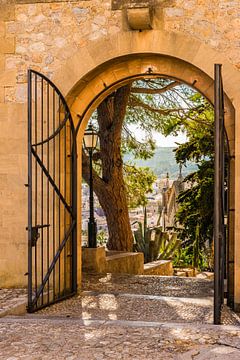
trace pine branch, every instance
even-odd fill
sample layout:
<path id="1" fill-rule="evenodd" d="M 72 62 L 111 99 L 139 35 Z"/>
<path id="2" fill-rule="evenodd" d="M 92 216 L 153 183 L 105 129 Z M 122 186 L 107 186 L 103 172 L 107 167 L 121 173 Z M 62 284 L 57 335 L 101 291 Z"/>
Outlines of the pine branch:
<path id="1" fill-rule="evenodd" d="M 198 106 L 194 108 L 181 108 L 163 109 L 153 108 L 153 107 L 145 103 L 138 98 L 132 95 L 130 98 L 129 105 L 129 106 L 134 107 L 141 107 L 152 112 L 158 113 L 158 114 L 166 116 L 172 114 L 172 113 L 176 113 L 190 111 L 197 111 L 199 108 L 199 106 Z"/>
<path id="2" fill-rule="evenodd" d="M 179 85 L 180 83 L 176 81 L 175 81 L 162 88 L 153 88 L 135 87 L 131 88 L 131 93 L 151 94 L 162 94 L 166 92 Z"/>

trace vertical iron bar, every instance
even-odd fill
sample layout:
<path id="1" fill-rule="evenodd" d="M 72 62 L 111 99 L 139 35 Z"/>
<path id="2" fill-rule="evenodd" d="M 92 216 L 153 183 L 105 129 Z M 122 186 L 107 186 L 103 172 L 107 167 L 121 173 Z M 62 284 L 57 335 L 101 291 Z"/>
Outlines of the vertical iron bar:
<path id="1" fill-rule="evenodd" d="M 59 189 L 61 192 L 61 130 L 58 135 L 59 140 L 58 143 L 58 167 L 59 165 L 58 174 L 58 179 Z M 60 196 L 58 199 L 58 245 L 59 246 L 60 246 L 61 240 L 61 205 Z M 61 255 L 60 255 L 58 260 L 59 266 L 58 265 L 59 271 L 58 275 L 59 287 L 59 291 L 58 295 L 60 298 L 61 290 Z M 58 126 L 60 126 L 61 120 L 61 100 L 59 96 L 58 98 Z"/>
<path id="2" fill-rule="evenodd" d="M 72 291 L 75 292 L 77 291 L 77 237 L 77 185 L 77 153 L 76 134 L 74 129 L 72 129 L 72 137 L 73 135 L 72 144 L 72 154 L 71 159 L 72 163 L 71 166 L 72 182 L 71 186 L 72 190 L 72 207 L 73 217 L 72 221 L 76 220 L 76 224 L 73 230 L 72 235 Z"/>
<path id="3" fill-rule="evenodd" d="M 50 133 L 50 129 L 49 125 L 50 121 L 49 110 L 49 105 L 50 101 L 49 94 L 49 83 L 47 83 L 47 137 L 49 138 Z M 47 224 L 51 223 L 50 222 L 49 205 L 50 198 L 49 197 L 49 181 L 47 181 Z M 47 269 L 49 269 L 49 252 L 50 254 L 49 247 L 49 227 L 47 227 Z M 47 143 L 47 168 L 50 174 L 50 169 L 49 150 L 49 140 Z M 50 283 L 48 279 L 47 292 L 47 297 L 49 303 L 49 299 Z"/>
<path id="4" fill-rule="evenodd" d="M 67 124 L 65 124 L 64 129 L 64 145 L 63 143 L 64 149 L 63 153 L 64 159 L 64 191 L 63 195 L 67 202 L 68 200 L 66 197 L 67 194 L 66 189 L 67 186 L 66 179 L 67 174 L 66 176 L 67 167 L 66 163 L 67 151 L 66 132 Z M 65 294 L 67 286 L 66 285 L 66 276 L 67 272 L 66 265 L 67 254 L 66 250 L 66 246 L 65 245 L 63 254 L 64 258 L 64 294 Z M 64 235 L 66 232 L 66 209 L 64 206 Z"/>
<path id="5" fill-rule="evenodd" d="M 37 115 L 38 109 L 38 101 L 37 97 L 38 89 L 37 78 L 37 74 L 35 74 L 35 115 L 34 113 L 35 119 L 35 144 L 37 143 L 38 137 L 37 133 L 38 129 L 37 127 L 38 117 L 38 113 Z M 37 225 L 38 205 L 38 171 L 37 167 L 38 167 L 36 159 L 35 160 L 35 226 Z M 35 250 L 35 296 L 37 295 L 38 281 L 38 273 L 37 269 L 38 263 L 38 256 L 37 245 L 36 243 Z M 35 148 L 35 149 L 37 153 L 37 145 Z"/>
<path id="6" fill-rule="evenodd" d="M 41 142 L 43 142 L 43 137 L 44 120 L 44 116 L 43 111 L 44 107 L 43 90 L 43 78 L 41 78 Z M 43 225 L 43 221 L 44 203 L 44 194 L 43 173 L 43 169 L 41 169 L 41 225 Z M 43 228 L 41 228 L 41 283 L 43 283 L 44 273 L 43 259 L 44 257 L 44 249 L 43 232 Z M 43 152 L 43 143 L 41 145 L 41 159 L 42 163 L 44 163 Z M 43 293 L 42 291 L 41 298 L 41 303 L 43 306 Z"/>
<path id="7" fill-rule="evenodd" d="M 225 278 L 224 273 L 225 275 L 226 246 L 225 225 L 224 226 L 225 204 L 225 190 L 224 192 L 225 186 L 224 187 L 225 181 L 225 145 L 224 122 L 224 100 L 222 79 L 222 75 L 220 72 L 220 140 L 221 146 L 220 144 L 221 157 L 220 162 L 221 160 L 221 190 L 220 188 L 221 194 L 221 210 L 222 208 L 221 215 L 221 240 L 222 238 L 221 245 L 221 277 L 220 281 L 221 285 L 221 304 L 224 304 L 224 280 Z"/>
<path id="8" fill-rule="evenodd" d="M 55 240 L 56 242 L 55 235 L 55 192 L 53 189 L 53 226 L 52 224 L 53 232 L 53 236 L 52 234 L 53 240 L 53 247 L 52 252 L 53 250 L 53 259 L 55 255 Z M 55 173 L 56 161 L 55 157 L 56 149 L 56 145 L 55 136 L 53 139 L 53 179 L 55 183 Z M 53 89 L 53 134 L 55 131 L 55 92 Z M 55 267 L 54 266 L 53 273 L 53 299 L 55 299 L 55 295 L 56 291 L 55 287 L 56 287 L 55 271 Z"/>
<path id="9" fill-rule="evenodd" d="M 71 200 L 73 215 L 74 213 L 74 205 L 73 205 L 75 200 L 73 200 L 74 188 L 75 185 L 73 181 L 74 163 L 73 154 L 72 141 L 73 135 L 71 127 L 71 124 L 69 124 L 69 133 L 70 143 L 69 147 L 70 151 L 70 183 L 69 190 L 70 190 L 69 194 L 70 202 Z M 73 246 L 74 240 L 74 232 L 73 232 L 70 239 L 70 247 L 71 245 L 70 252 L 69 262 L 70 274 L 70 286 L 72 290 L 74 288 L 73 283 L 73 261 L 74 263 L 73 256 L 73 252 L 74 244 Z M 71 225 L 71 224 L 74 219 L 73 219 L 70 214 L 70 220 L 69 225 Z"/>
<path id="10" fill-rule="evenodd" d="M 32 154 L 31 150 L 32 144 L 32 75 L 31 70 L 28 70 L 28 309 L 31 310 L 32 306 Z"/>
<path id="11" fill-rule="evenodd" d="M 220 295 L 220 272 L 219 274 L 220 266 L 220 257 L 219 246 L 220 238 L 219 229 L 220 207 L 221 205 L 219 200 L 220 178 L 220 161 L 219 163 L 220 155 L 220 146 L 219 148 L 220 130 L 219 122 L 220 114 L 220 101 L 219 97 L 220 77 L 220 67 L 217 63 L 215 66 L 215 92 L 214 96 L 215 118 L 215 141 L 214 145 L 215 149 L 215 165 L 214 188 L 214 324 L 220 324 L 221 320 L 220 311 L 221 313 L 220 302 L 219 303 Z"/>
<path id="12" fill-rule="evenodd" d="M 223 233 L 223 218 L 222 214 L 223 208 L 223 191 L 222 187 L 223 183 L 222 179 L 223 177 L 223 161 L 222 154 L 224 150 L 224 144 L 222 140 L 223 136 L 222 111 L 221 110 L 221 65 L 215 63 L 215 70 L 214 68 L 215 78 L 215 93 L 214 98 L 215 118 L 215 139 L 214 143 L 215 151 L 215 164 L 214 187 L 214 324 L 221 324 L 221 316 L 222 294 L 223 287 L 222 280 L 222 255 Z"/>

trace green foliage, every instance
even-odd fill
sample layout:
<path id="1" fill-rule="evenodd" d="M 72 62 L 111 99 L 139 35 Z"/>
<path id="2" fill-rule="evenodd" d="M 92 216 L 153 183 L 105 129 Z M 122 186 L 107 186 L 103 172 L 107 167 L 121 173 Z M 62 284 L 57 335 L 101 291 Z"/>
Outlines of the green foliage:
<path id="1" fill-rule="evenodd" d="M 173 259 L 173 266 L 176 267 L 180 267 L 184 268 L 187 267 L 196 268 L 200 271 L 208 270 L 209 271 L 213 271 L 213 256 L 212 252 L 210 248 L 207 248 L 199 249 L 197 262 L 193 261 L 194 257 L 193 256 L 194 251 L 192 243 L 188 246 L 183 246 L 179 247 Z"/>
<path id="2" fill-rule="evenodd" d="M 129 208 L 135 208 L 139 206 L 144 206 L 147 204 L 147 200 L 146 195 L 152 191 L 152 185 L 156 178 L 154 174 L 149 168 L 145 167 L 137 167 L 133 164 L 128 163 L 124 165 L 124 179 L 127 189 L 127 194 L 128 204 Z"/>
<path id="3" fill-rule="evenodd" d="M 147 219 L 146 206 L 144 209 L 144 223 L 138 222 L 138 229 L 133 231 L 134 235 L 134 251 L 139 252 L 143 252 L 144 256 L 144 262 L 146 263 L 158 260 L 159 259 L 171 259 L 174 255 L 180 244 L 180 242 L 177 238 L 177 234 L 173 234 L 169 235 L 168 233 L 162 231 L 162 227 L 159 225 L 160 219 L 160 215 L 157 224 L 153 227 L 147 227 Z"/>
<path id="4" fill-rule="evenodd" d="M 212 242 L 213 230 L 213 221 L 214 185 L 214 173 L 213 160 L 208 161 L 202 161 L 199 166 L 199 170 L 187 177 L 187 181 L 191 182 L 190 188 L 179 194 L 178 199 L 178 205 L 179 207 L 176 216 L 176 220 L 181 224 L 181 228 L 179 230 L 179 237 L 183 242 L 187 239 L 192 243 L 194 243 L 197 235 L 200 250 L 204 245 L 207 240 L 210 244 Z"/>
<path id="5" fill-rule="evenodd" d="M 168 260 L 173 258 L 175 254 L 175 253 L 181 244 L 180 240 L 178 238 L 177 233 L 162 233 L 167 235 L 163 236 L 163 240 L 161 244 L 159 256 L 158 258 L 162 260 Z"/>
<path id="6" fill-rule="evenodd" d="M 211 247 L 213 235 L 213 216 L 214 194 L 214 145 L 213 122 L 213 111 L 206 102 L 206 108 L 199 113 L 200 123 L 195 122 L 194 126 L 190 122 L 190 126 L 186 126 L 188 136 L 188 140 L 185 144 L 181 144 L 176 150 L 176 159 L 178 163 L 184 164 L 189 160 L 197 162 L 198 170 L 184 178 L 188 185 L 187 189 L 179 194 L 178 199 L 178 210 L 176 216 L 176 220 L 180 225 L 178 235 L 184 245 L 180 253 L 179 258 L 174 259 L 177 262 L 185 262 L 185 265 L 191 265 L 197 268 L 203 269 L 207 265 L 206 254 Z M 207 123 L 204 127 L 202 124 L 202 119 Z"/>
<path id="7" fill-rule="evenodd" d="M 108 237 L 105 231 L 101 230 L 97 232 L 97 243 L 102 246 L 102 245 L 106 245 L 107 241 L 108 241 Z"/>

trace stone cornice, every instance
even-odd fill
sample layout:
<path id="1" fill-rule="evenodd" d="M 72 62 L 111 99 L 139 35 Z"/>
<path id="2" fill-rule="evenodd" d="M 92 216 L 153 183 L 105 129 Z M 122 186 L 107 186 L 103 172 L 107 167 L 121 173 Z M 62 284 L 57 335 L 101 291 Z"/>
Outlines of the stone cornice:
<path id="1" fill-rule="evenodd" d="M 154 7 L 163 5 L 163 6 L 167 4 L 172 3 L 172 0 L 112 0 L 112 10 L 120 10 L 126 8 L 139 8 Z"/>
<path id="2" fill-rule="evenodd" d="M 155 1 L 156 0 L 137 0 L 139 1 L 133 0 L 112 0 L 112 10 L 119 10 L 127 7 L 128 8 L 145 7 L 152 6 Z"/>

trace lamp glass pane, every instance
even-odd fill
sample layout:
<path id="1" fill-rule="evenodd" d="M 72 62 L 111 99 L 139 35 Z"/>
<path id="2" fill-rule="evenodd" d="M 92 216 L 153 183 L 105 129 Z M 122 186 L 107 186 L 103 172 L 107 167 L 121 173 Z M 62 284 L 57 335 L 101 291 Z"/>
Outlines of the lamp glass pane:
<path id="1" fill-rule="evenodd" d="M 98 135 L 95 133 L 94 132 L 92 139 L 92 145 L 94 149 L 96 148 L 98 140 Z"/>
<path id="2" fill-rule="evenodd" d="M 92 133 L 85 133 L 84 136 L 84 144 L 86 149 L 91 148 L 92 148 Z"/>

